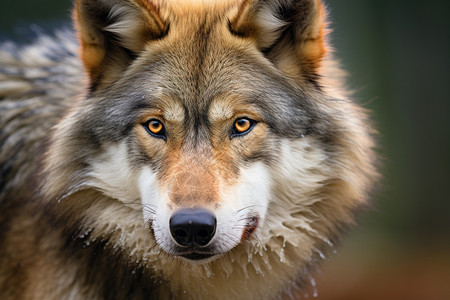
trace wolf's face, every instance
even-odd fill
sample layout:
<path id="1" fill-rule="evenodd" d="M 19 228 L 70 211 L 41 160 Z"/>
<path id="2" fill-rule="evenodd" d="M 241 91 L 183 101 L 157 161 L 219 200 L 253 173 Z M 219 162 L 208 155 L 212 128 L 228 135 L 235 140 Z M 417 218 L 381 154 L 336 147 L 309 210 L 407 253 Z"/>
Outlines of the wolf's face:
<path id="1" fill-rule="evenodd" d="M 276 164 L 283 139 L 300 139 L 307 127 L 306 96 L 285 81 L 280 74 L 251 43 L 244 43 L 230 32 L 227 23 L 219 19 L 197 24 L 185 24 L 186 20 L 171 23 L 171 28 L 161 45 L 145 50 L 119 79 L 95 98 L 88 100 L 96 103 L 96 121 L 107 125 L 107 129 L 121 132 L 114 144 L 118 150 L 109 152 L 107 169 L 102 170 L 105 164 L 92 162 L 96 179 L 95 187 L 124 202 L 141 201 L 144 220 L 160 247 L 171 254 L 193 260 L 202 260 L 225 253 L 253 236 L 264 222 L 271 197 L 271 170 Z M 101 135 L 111 137 L 118 133 L 103 131 Z M 89 128 L 96 128 L 92 121 L 87 121 Z M 184 29 L 183 35 L 172 34 Z M 116 179 L 100 178 L 113 175 Z"/>
<path id="2" fill-rule="evenodd" d="M 240 245 L 273 251 L 285 262 L 284 250 L 290 248 L 290 258 L 298 262 L 289 272 L 293 273 L 325 245 L 340 225 L 352 222 L 351 210 L 364 200 L 368 179 L 367 174 L 372 172 L 370 155 L 365 152 L 373 145 L 361 121 L 365 116 L 348 101 L 339 101 L 325 94 L 320 85 L 318 73 L 325 53 L 323 10 L 320 1 L 266 1 L 180 2 L 156 4 L 152 1 L 132 0 L 120 2 L 98 1 L 77 1 L 76 16 L 81 44 L 81 54 L 90 82 L 90 92 L 58 126 L 54 137 L 55 145 L 47 157 L 47 172 L 60 172 L 47 187 L 47 194 L 65 198 L 69 204 L 86 210 L 76 224 L 104 239 L 109 231 L 110 238 L 133 253 L 152 246 L 152 241 L 168 254 L 193 262 L 207 262 L 226 253 Z M 107 199 L 100 197 L 94 205 L 72 195 L 83 189 L 100 191 Z M 137 233 L 145 231 L 145 239 Z"/>

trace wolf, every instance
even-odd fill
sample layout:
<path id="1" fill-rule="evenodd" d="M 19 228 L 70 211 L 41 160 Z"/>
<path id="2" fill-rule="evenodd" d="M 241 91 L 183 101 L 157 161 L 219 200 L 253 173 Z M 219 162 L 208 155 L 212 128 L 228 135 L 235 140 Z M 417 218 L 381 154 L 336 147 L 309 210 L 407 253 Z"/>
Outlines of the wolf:
<path id="1" fill-rule="evenodd" d="M 0 299 L 273 299 L 300 298 L 311 283 L 310 271 L 330 253 L 344 230 L 355 223 L 356 213 L 367 206 L 374 180 L 377 176 L 374 148 L 374 130 L 366 110 L 354 102 L 345 86 L 344 75 L 329 46 L 326 6 L 319 0 L 166 0 L 75 0 L 73 15 L 76 30 L 60 30 L 51 35 L 41 35 L 27 46 L 4 41 L 0 47 Z"/>

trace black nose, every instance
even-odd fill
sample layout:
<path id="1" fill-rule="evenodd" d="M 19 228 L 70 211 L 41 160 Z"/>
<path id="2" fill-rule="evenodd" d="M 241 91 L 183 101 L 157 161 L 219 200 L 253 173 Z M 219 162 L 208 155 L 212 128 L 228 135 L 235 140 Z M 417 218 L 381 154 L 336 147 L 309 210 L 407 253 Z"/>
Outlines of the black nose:
<path id="1" fill-rule="evenodd" d="M 185 209 L 175 213 L 170 220 L 170 228 L 171 234 L 175 240 L 179 245 L 187 247 L 200 246 L 205 246 L 213 239 L 216 229 L 216 224 L 217 222 L 215 216 L 211 213 L 205 210 L 199 209 Z"/>

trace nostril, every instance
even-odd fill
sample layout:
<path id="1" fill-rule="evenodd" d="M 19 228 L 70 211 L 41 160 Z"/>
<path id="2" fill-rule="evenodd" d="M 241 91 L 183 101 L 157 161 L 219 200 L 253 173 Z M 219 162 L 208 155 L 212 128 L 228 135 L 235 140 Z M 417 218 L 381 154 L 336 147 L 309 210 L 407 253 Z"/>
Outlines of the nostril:
<path id="1" fill-rule="evenodd" d="M 183 230 L 177 229 L 179 230 L 175 230 L 174 235 L 175 235 L 180 238 L 186 238 L 188 234 L 185 230 Z"/>
<path id="2" fill-rule="evenodd" d="M 200 209 L 186 209 L 177 212 L 173 215 L 169 222 L 171 234 L 175 241 L 182 246 L 206 246 L 211 241 L 215 234 L 217 221 L 214 215 L 208 211 Z"/>
<path id="3" fill-rule="evenodd" d="M 182 226 L 179 225 L 175 226 L 171 226 L 171 233 L 176 242 L 181 245 L 185 245 L 185 244 L 189 243 L 189 239 L 188 234 L 189 236 L 188 228 L 180 227 Z"/>

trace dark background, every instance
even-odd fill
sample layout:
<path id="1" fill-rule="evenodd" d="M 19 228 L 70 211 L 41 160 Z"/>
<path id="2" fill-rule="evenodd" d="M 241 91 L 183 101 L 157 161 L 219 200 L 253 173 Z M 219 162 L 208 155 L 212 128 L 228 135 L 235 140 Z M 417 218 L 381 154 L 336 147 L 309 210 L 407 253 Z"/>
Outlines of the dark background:
<path id="1" fill-rule="evenodd" d="M 319 299 L 366 300 L 375 299 L 450 300 L 450 174 L 450 98 L 447 93 L 450 85 L 450 2 L 437 0 L 432 1 L 404 0 L 327 0 L 333 31 L 331 39 L 337 54 L 350 74 L 348 82 L 350 88 L 356 91 L 355 98 L 372 111 L 374 119 L 380 132 L 379 144 L 383 178 L 373 198 L 375 209 L 362 215 L 360 227 L 351 231 L 343 241 L 338 253 L 323 265 L 322 271 L 314 276 L 318 284 Z M 68 0 L 28 0 L 14 1 L 0 0 L 0 34 L 1 38 L 19 36 L 22 32 L 26 32 L 36 24 L 47 29 L 61 26 L 69 21 L 72 2 Z"/>

